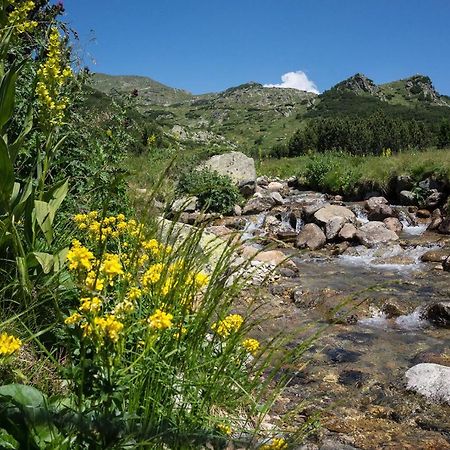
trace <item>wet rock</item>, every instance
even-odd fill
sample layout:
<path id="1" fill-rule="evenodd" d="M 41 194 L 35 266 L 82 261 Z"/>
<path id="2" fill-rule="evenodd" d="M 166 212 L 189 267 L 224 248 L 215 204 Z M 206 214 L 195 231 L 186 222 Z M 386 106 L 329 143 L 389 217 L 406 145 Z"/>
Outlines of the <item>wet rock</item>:
<path id="1" fill-rule="evenodd" d="M 321 208 L 314 213 L 314 217 L 316 221 L 322 224 L 326 224 L 336 217 L 344 219 L 344 223 L 347 222 L 353 222 L 356 218 L 355 214 L 348 208 L 343 206 L 337 205 L 328 205 Z"/>
<path id="2" fill-rule="evenodd" d="M 374 334 L 361 332 L 352 332 L 348 333 L 342 333 L 337 335 L 338 338 L 345 340 L 347 340 L 356 344 L 363 345 L 369 344 L 370 343 L 374 341 L 376 337 Z"/>
<path id="3" fill-rule="evenodd" d="M 354 351 L 346 350 L 342 348 L 334 348 L 326 351 L 326 354 L 330 361 L 334 363 L 344 363 L 355 362 L 363 355 L 359 352 Z"/>
<path id="4" fill-rule="evenodd" d="M 440 209 L 434 209 L 431 215 L 431 222 L 428 227 L 428 230 L 434 230 L 438 229 L 438 228 L 442 222 L 443 221 L 442 216 Z"/>
<path id="5" fill-rule="evenodd" d="M 352 224 L 350 223 L 346 223 L 339 232 L 339 237 L 345 240 L 352 240 L 356 237 L 357 231 L 356 227 Z"/>
<path id="6" fill-rule="evenodd" d="M 185 212 L 191 213 L 189 212 L 195 212 L 197 207 L 198 198 L 196 196 L 192 196 L 190 197 L 182 197 L 174 201 L 171 207 L 171 211 L 174 213 Z"/>
<path id="7" fill-rule="evenodd" d="M 413 364 L 428 363 L 438 364 L 444 366 L 450 366 L 450 354 L 444 353 L 422 352 L 415 356 L 412 360 Z"/>
<path id="8" fill-rule="evenodd" d="M 416 214 L 418 218 L 430 218 L 431 216 L 431 212 L 429 210 L 425 209 L 419 209 Z"/>
<path id="9" fill-rule="evenodd" d="M 432 189 L 431 193 L 428 195 L 424 202 L 426 207 L 432 209 L 437 207 L 444 199 L 444 194 L 435 189 Z"/>
<path id="10" fill-rule="evenodd" d="M 381 311 L 385 314 L 387 318 L 395 318 L 401 316 L 406 315 L 408 312 L 403 304 L 396 299 L 392 298 L 385 301 L 381 307 Z"/>
<path id="11" fill-rule="evenodd" d="M 297 237 L 297 232 L 287 230 L 289 231 L 279 231 L 276 233 L 277 239 L 282 240 L 280 241 L 291 243 L 296 241 Z"/>
<path id="12" fill-rule="evenodd" d="M 407 389 L 412 390 L 426 397 L 430 400 L 437 402 L 444 402 L 450 404 L 450 367 L 429 363 L 422 363 L 411 367 L 405 374 L 407 382 Z"/>
<path id="13" fill-rule="evenodd" d="M 332 218 L 327 222 L 326 223 L 325 228 L 325 232 L 327 240 L 332 240 L 336 238 L 341 230 L 345 224 L 347 220 L 345 217 L 341 217 L 337 216 Z M 320 212 L 316 213 L 317 214 Z"/>
<path id="14" fill-rule="evenodd" d="M 432 323 L 436 326 L 441 327 L 450 328 L 450 301 L 443 302 L 439 302 L 426 306 L 422 313 L 422 317 Z"/>
<path id="15" fill-rule="evenodd" d="M 316 250 L 322 248 L 326 243 L 326 237 L 322 230 L 315 224 L 311 223 L 304 226 L 304 227 L 300 232 L 297 238 L 296 245 L 299 248 L 303 248 L 307 247 L 311 250 Z"/>
<path id="16" fill-rule="evenodd" d="M 229 217 L 223 217 L 219 219 L 214 222 L 214 225 L 219 225 L 238 230 L 244 228 L 246 221 L 244 218 L 236 216 L 231 216 Z"/>
<path id="17" fill-rule="evenodd" d="M 389 217 L 393 216 L 393 208 L 389 205 L 387 200 L 383 197 L 370 197 L 365 203 L 365 208 L 368 213 L 368 219 L 372 221 L 381 221 Z"/>
<path id="18" fill-rule="evenodd" d="M 444 262 L 449 256 L 450 258 L 450 249 L 434 249 L 428 251 L 421 256 L 421 261 L 426 262 Z"/>
<path id="19" fill-rule="evenodd" d="M 399 219 L 398 219 L 394 217 L 389 217 L 385 219 L 384 219 L 383 223 L 385 224 L 388 229 L 398 234 L 402 231 L 403 227 L 403 226 Z"/>
<path id="20" fill-rule="evenodd" d="M 372 262 L 374 263 L 372 264 L 381 265 L 412 265 L 416 264 L 414 258 L 410 257 L 407 255 L 393 255 L 395 256 L 383 257 L 378 258 Z"/>
<path id="21" fill-rule="evenodd" d="M 443 234 L 450 234 L 450 217 L 448 217 L 442 221 L 438 228 L 438 231 Z"/>
<path id="22" fill-rule="evenodd" d="M 407 190 L 403 190 L 398 194 L 399 199 L 399 203 L 406 206 L 415 205 L 417 204 L 417 196 L 412 192 Z"/>
<path id="23" fill-rule="evenodd" d="M 311 220 L 314 216 L 315 213 L 326 206 L 332 206 L 322 200 L 317 200 L 313 202 L 304 206 L 303 207 L 302 212 L 302 216 L 306 218 L 307 220 Z"/>
<path id="24" fill-rule="evenodd" d="M 284 184 L 280 182 L 273 181 L 268 184 L 267 189 L 271 192 L 279 192 L 283 190 L 284 188 Z"/>
<path id="25" fill-rule="evenodd" d="M 294 288 L 292 292 L 291 297 L 294 303 L 294 304 L 299 305 L 303 303 L 305 295 L 303 288 Z"/>
<path id="26" fill-rule="evenodd" d="M 276 203 L 274 199 L 270 196 L 265 196 L 261 194 L 256 194 L 247 202 L 242 211 L 244 215 L 253 214 L 257 214 L 261 212 L 266 211 L 272 208 Z"/>
<path id="27" fill-rule="evenodd" d="M 332 254 L 335 255 L 341 255 L 350 247 L 350 243 L 346 241 L 336 244 L 332 251 Z"/>
<path id="28" fill-rule="evenodd" d="M 394 232 L 388 229 L 383 222 L 374 221 L 365 224 L 357 231 L 356 236 L 360 243 L 368 247 L 373 247 L 380 244 L 398 240 L 399 239 L 398 235 Z"/>
<path id="29" fill-rule="evenodd" d="M 295 278 L 297 275 L 297 271 L 294 270 L 289 268 L 283 267 L 281 267 L 277 269 L 279 275 L 286 278 Z"/>
<path id="30" fill-rule="evenodd" d="M 278 192 L 272 192 L 271 191 L 270 196 L 274 201 L 276 205 L 282 205 L 284 202 L 282 195 Z"/>
<path id="31" fill-rule="evenodd" d="M 352 386 L 361 387 L 364 382 L 368 377 L 368 375 L 360 371 L 356 370 L 346 370 L 342 372 L 341 372 L 339 376 L 339 382 L 344 385 L 347 386 Z"/>
<path id="32" fill-rule="evenodd" d="M 449 257 L 442 263 L 443 269 L 444 271 L 449 272 L 450 272 L 450 257 Z"/>

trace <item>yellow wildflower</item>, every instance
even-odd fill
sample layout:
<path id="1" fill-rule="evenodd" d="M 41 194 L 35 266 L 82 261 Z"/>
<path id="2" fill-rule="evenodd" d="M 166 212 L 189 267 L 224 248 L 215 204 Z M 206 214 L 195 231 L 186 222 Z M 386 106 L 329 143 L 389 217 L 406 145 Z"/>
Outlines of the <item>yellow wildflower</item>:
<path id="1" fill-rule="evenodd" d="M 99 335 L 101 337 L 106 337 L 114 343 L 118 341 L 120 337 L 120 333 L 124 327 L 123 323 L 117 320 L 114 315 L 110 315 L 103 317 L 96 317 L 94 320 L 94 326 L 95 330 Z"/>
<path id="2" fill-rule="evenodd" d="M 200 288 L 208 284 L 209 278 L 207 275 L 201 272 L 198 273 L 194 275 L 194 282 L 196 286 L 196 287 Z"/>
<path id="3" fill-rule="evenodd" d="M 151 328 L 162 330 L 169 328 L 172 326 L 173 315 L 169 313 L 165 313 L 165 312 L 159 309 L 157 309 L 154 314 L 150 316 L 147 320 L 147 321 Z"/>
<path id="4" fill-rule="evenodd" d="M 249 339 L 245 339 L 242 343 L 242 346 L 250 353 L 254 355 L 258 350 L 260 346 L 260 344 L 258 340 L 250 338 L 247 338 Z"/>
<path id="5" fill-rule="evenodd" d="M 22 345 L 22 344 L 21 340 L 13 336 L 6 333 L 1 333 L 0 336 L 0 357 L 3 356 L 9 356 L 18 350 L 19 350 Z"/>
<path id="6" fill-rule="evenodd" d="M 134 301 L 138 299 L 142 296 L 142 290 L 136 287 L 131 287 L 128 292 L 126 297 L 131 301 Z"/>
<path id="7" fill-rule="evenodd" d="M 230 435 L 232 431 L 231 427 L 230 426 L 226 424 L 221 423 L 217 425 L 217 429 L 222 433 L 228 435 Z"/>
<path id="8" fill-rule="evenodd" d="M 74 325 L 78 324 L 82 320 L 82 316 L 77 312 L 74 313 L 66 318 L 64 322 L 67 325 Z"/>
<path id="9" fill-rule="evenodd" d="M 80 269 L 89 271 L 92 267 L 92 261 L 94 257 L 93 253 L 79 243 L 79 241 L 75 241 L 72 243 L 72 247 L 67 254 L 67 258 L 69 262 L 69 270 L 75 270 Z"/>
<path id="10" fill-rule="evenodd" d="M 124 222 L 125 220 L 125 215 L 121 213 L 119 214 L 118 214 L 116 218 L 118 222 Z"/>
<path id="11" fill-rule="evenodd" d="M 114 254 L 106 254 L 103 262 L 101 268 L 102 273 L 109 279 L 111 280 L 116 277 L 123 274 L 124 272 L 118 255 Z"/>
<path id="12" fill-rule="evenodd" d="M 231 314 L 221 321 L 212 324 L 211 328 L 219 335 L 222 337 L 227 337 L 233 332 L 237 332 L 240 328 L 243 322 L 243 317 L 238 314 Z"/>
<path id="13" fill-rule="evenodd" d="M 120 302 L 115 306 L 114 310 L 114 314 L 121 317 L 131 313 L 135 310 L 135 305 L 132 301 L 125 299 L 124 301 Z"/>
<path id="14" fill-rule="evenodd" d="M 94 210 L 88 213 L 88 218 L 91 219 L 97 219 L 98 215 L 98 211 Z"/>
<path id="15" fill-rule="evenodd" d="M 105 283 L 104 279 L 96 275 L 98 274 L 94 271 L 90 271 L 87 275 L 85 282 L 86 287 L 90 290 L 97 291 L 101 291 L 103 288 Z"/>
<path id="16" fill-rule="evenodd" d="M 154 284 L 158 282 L 161 276 L 161 273 L 163 269 L 163 264 L 159 263 L 150 266 L 147 271 L 143 274 L 142 281 L 142 285 L 146 288 L 147 288 L 152 284 Z"/>
<path id="17" fill-rule="evenodd" d="M 288 448 L 288 446 L 286 442 L 283 438 L 273 438 L 270 444 L 265 444 L 259 448 L 261 449 L 259 450 L 284 450 Z"/>
<path id="18" fill-rule="evenodd" d="M 80 301 L 81 304 L 79 310 L 85 313 L 98 313 L 101 308 L 102 304 L 101 298 L 93 296 L 95 297 L 89 298 L 91 297 L 83 298 Z"/>
<path id="19" fill-rule="evenodd" d="M 28 16 L 31 11 L 35 8 L 35 2 L 30 0 L 22 2 L 18 6 L 15 1 L 10 1 L 10 4 L 14 6 L 14 8 L 8 16 L 8 25 L 15 28 L 19 34 L 26 32 L 30 32 L 34 30 L 38 24 L 35 20 L 28 20 Z"/>

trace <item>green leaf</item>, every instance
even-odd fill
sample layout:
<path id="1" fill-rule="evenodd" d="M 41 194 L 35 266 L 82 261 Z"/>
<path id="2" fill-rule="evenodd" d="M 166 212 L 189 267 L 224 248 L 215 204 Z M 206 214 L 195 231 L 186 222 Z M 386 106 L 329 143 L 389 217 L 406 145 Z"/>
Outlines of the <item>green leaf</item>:
<path id="1" fill-rule="evenodd" d="M 34 200 L 35 209 L 35 213 L 37 222 L 43 233 L 48 243 L 51 244 L 53 237 L 53 229 L 52 225 L 54 218 L 54 210 L 49 203 L 38 200 Z"/>
<path id="2" fill-rule="evenodd" d="M 0 448 L 3 449 L 7 450 L 12 449 L 19 449 L 19 442 L 2 428 L 0 428 Z"/>
<path id="3" fill-rule="evenodd" d="M 68 178 L 54 185 L 50 191 L 45 195 L 45 197 L 53 211 L 54 216 L 58 209 L 65 198 L 68 192 Z"/>
<path id="4" fill-rule="evenodd" d="M 41 266 L 43 270 L 44 273 L 47 274 L 51 271 L 54 265 L 54 259 L 53 255 L 47 253 L 41 252 L 33 252 L 32 254 L 36 259 Z"/>
<path id="5" fill-rule="evenodd" d="M 66 247 L 59 252 L 53 256 L 54 260 L 54 272 L 56 273 L 58 272 L 64 267 L 67 256 L 68 250 L 69 252 L 69 247 Z"/>
<path id="6" fill-rule="evenodd" d="M 10 200 L 14 187 L 14 171 L 12 163 L 10 159 L 7 146 L 5 142 L 1 136 L 0 138 L 0 206 L 2 206 L 4 210 L 9 211 L 9 204 Z"/>
<path id="7" fill-rule="evenodd" d="M 45 405 L 45 399 L 43 394 L 38 390 L 31 386 L 18 384 L 10 384 L 6 385 L 0 386 L 0 397 L 6 397 L 11 399 L 17 404 L 24 407 L 34 408 L 41 407 Z"/>
<path id="8" fill-rule="evenodd" d="M 16 79 L 17 81 L 18 72 L 17 68 L 13 66 L 2 78 L 0 85 L 0 129 L 2 129 L 7 122 L 11 119 L 14 110 Z"/>
<path id="9" fill-rule="evenodd" d="M 12 163 L 14 162 L 21 147 L 25 138 L 32 129 L 33 123 L 33 111 L 32 104 L 30 104 L 27 113 L 23 127 L 22 131 L 17 138 L 13 143 L 9 145 L 9 152 Z"/>

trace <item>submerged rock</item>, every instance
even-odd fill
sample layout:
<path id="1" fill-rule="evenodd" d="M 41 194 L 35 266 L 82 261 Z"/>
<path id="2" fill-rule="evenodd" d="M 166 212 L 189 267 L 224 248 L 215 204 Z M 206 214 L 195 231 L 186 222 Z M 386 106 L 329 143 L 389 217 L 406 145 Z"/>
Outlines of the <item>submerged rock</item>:
<path id="1" fill-rule="evenodd" d="M 407 382 L 407 389 L 412 390 L 424 396 L 433 401 L 440 402 L 444 402 L 450 404 L 450 367 L 429 363 L 422 363 L 411 367 L 405 374 Z"/>
<path id="2" fill-rule="evenodd" d="M 437 326 L 441 327 L 450 328 L 450 301 L 445 302 L 440 302 L 429 305 L 425 308 L 421 316 L 426 319 L 430 322 Z"/>

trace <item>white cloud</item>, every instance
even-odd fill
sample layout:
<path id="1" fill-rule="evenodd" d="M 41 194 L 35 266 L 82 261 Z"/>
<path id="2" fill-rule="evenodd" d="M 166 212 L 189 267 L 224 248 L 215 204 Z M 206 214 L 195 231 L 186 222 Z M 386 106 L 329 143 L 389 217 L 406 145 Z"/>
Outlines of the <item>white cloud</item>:
<path id="1" fill-rule="evenodd" d="M 271 88 L 275 87 L 280 88 L 291 88 L 314 93 L 318 94 L 320 93 L 314 81 L 308 79 L 307 75 L 302 71 L 298 71 L 294 72 L 288 72 L 281 76 L 282 84 L 266 84 L 263 86 Z"/>

